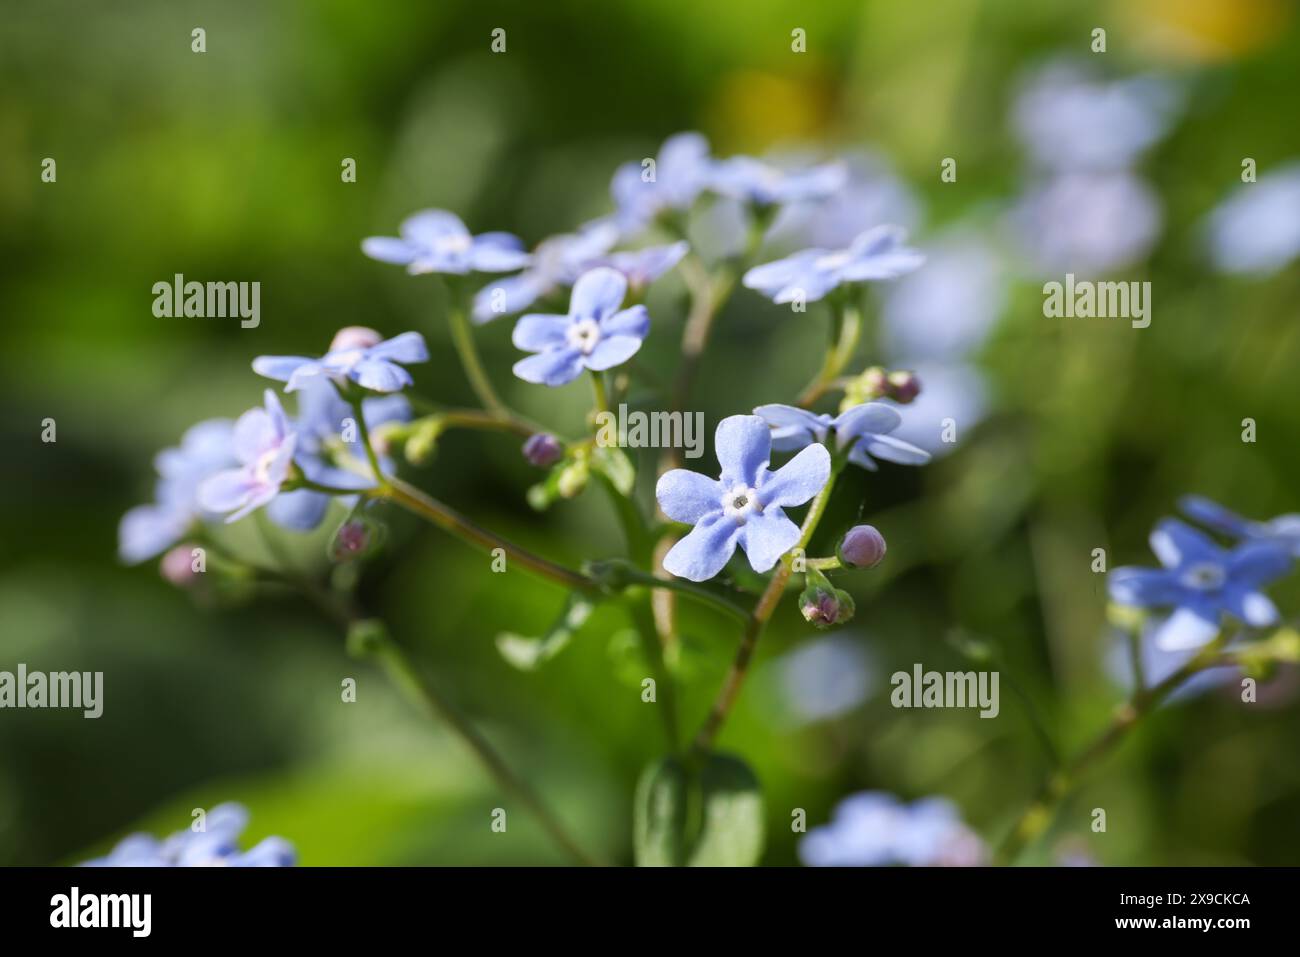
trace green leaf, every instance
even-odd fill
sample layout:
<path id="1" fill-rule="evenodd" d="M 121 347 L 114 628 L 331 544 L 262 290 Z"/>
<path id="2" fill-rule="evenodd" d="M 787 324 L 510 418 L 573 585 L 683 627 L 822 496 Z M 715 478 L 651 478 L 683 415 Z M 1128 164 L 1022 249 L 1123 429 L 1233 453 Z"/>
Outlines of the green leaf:
<path id="1" fill-rule="evenodd" d="M 701 768 L 692 771 L 678 757 L 665 758 L 645 769 L 637 786 L 634 811 L 635 856 L 638 866 L 754 866 L 761 857 L 764 841 L 763 805 L 759 781 L 745 762 L 734 755 L 713 754 Z"/>
<path id="2" fill-rule="evenodd" d="M 525 671 L 535 670 L 562 650 L 589 616 L 595 604 L 583 595 L 572 593 L 562 613 L 546 634 L 539 638 L 530 637 L 507 632 L 499 634 L 496 639 L 496 645 L 499 652 L 506 661 L 515 667 Z"/>

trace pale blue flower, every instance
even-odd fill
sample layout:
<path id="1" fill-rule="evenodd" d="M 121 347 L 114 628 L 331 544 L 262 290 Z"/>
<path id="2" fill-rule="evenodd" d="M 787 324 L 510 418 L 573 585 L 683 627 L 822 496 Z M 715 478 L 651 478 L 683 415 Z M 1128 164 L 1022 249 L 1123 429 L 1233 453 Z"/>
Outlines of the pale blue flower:
<path id="1" fill-rule="evenodd" d="M 1030 75 L 1015 103 L 1012 116 L 1016 133 L 1036 163 L 1053 171 L 1126 168 L 1166 135 L 1179 111 L 1181 95 L 1167 79 L 1151 75 L 1112 81 L 1098 80 L 1091 71 L 1073 62 L 1054 62 Z"/>
<path id="2" fill-rule="evenodd" d="M 412 383 L 412 378 L 402 365 L 428 361 L 428 351 L 422 335 L 416 332 L 408 332 L 368 346 L 351 346 L 333 349 L 320 359 L 297 356 L 260 356 L 253 360 L 252 367 L 259 375 L 286 383 L 285 392 L 297 391 L 310 377 L 323 376 L 340 383 L 351 381 L 366 389 L 378 392 L 395 392 Z"/>
<path id="3" fill-rule="evenodd" d="M 211 866 L 256 867 L 285 867 L 294 865 L 296 856 L 293 846 L 280 837 L 268 837 L 247 851 L 239 850 L 238 839 L 248 822 L 248 812 L 240 805 L 227 802 L 206 813 L 202 830 L 185 829 L 160 840 L 145 834 L 133 834 L 123 839 L 105 856 L 85 862 L 82 866 L 95 867 L 196 867 Z"/>
<path id="4" fill-rule="evenodd" d="M 978 866 L 986 860 L 987 849 L 979 837 L 963 823 L 955 805 L 945 798 L 926 798 L 907 805 L 886 792 L 870 791 L 852 795 L 838 804 L 829 824 L 811 830 L 799 843 L 799 856 L 806 866 Z"/>
<path id="5" fill-rule="evenodd" d="M 625 163 L 616 170 L 611 185 L 611 193 L 616 206 L 615 219 L 624 235 L 638 232 L 667 211 L 686 211 L 708 184 L 712 166 L 707 140 L 697 132 L 674 134 L 664 142 L 652 169 L 638 160 Z"/>
<path id="6" fill-rule="evenodd" d="M 1009 213 L 1009 223 L 1024 255 L 1039 275 L 1058 277 L 1070 271 L 1082 278 L 1106 274 L 1141 260 L 1153 246 L 1163 226 L 1163 215 L 1159 199 L 1143 179 L 1125 170 L 1065 173 L 1034 182 Z"/>
<path id="7" fill-rule="evenodd" d="M 897 176 L 884 158 L 871 152 L 857 152 L 846 157 L 847 179 L 843 187 L 831 197 L 786 205 L 777 215 L 767 236 L 768 241 L 790 248 L 814 247 L 845 248 L 868 227 L 886 224 L 898 224 L 909 230 L 916 228 L 922 219 L 922 204 L 909 186 Z"/>
<path id="8" fill-rule="evenodd" d="M 877 470 L 876 458 L 900 464 L 919 465 L 927 463 L 931 457 L 929 453 L 888 434 L 902 425 L 902 415 L 893 407 L 880 402 L 868 402 L 857 405 L 834 417 L 829 414 L 817 414 L 801 408 L 779 404 L 769 404 L 755 408 L 753 412 L 770 426 L 772 446 L 775 451 L 794 451 L 815 443 L 828 444 L 833 436 L 838 452 L 847 452 L 848 461 L 871 471 Z"/>
<path id="9" fill-rule="evenodd" d="M 414 214 L 401 223 L 400 238 L 371 237 L 362 241 L 362 250 L 370 258 L 389 263 L 405 265 L 410 274 L 440 273 L 453 274 L 510 272 L 528 265 L 530 258 L 517 237 L 503 232 L 492 232 L 473 236 L 455 213 L 430 208 Z"/>
<path id="10" fill-rule="evenodd" d="M 348 455 L 357 463 L 367 463 L 367 457 L 359 430 L 353 421 L 356 412 L 324 377 L 310 377 L 298 393 L 298 413 L 292 427 L 297 437 L 293 462 L 310 481 L 333 488 L 362 490 L 375 487 L 374 477 L 336 465 L 336 451 Z M 332 495 L 304 488 L 280 493 L 267 506 L 267 516 L 279 526 L 296 531 L 309 531 L 317 527 L 326 515 Z M 362 401 L 362 411 L 368 431 L 390 422 L 409 420 L 411 413 L 409 402 L 400 393 L 367 398 Z M 382 471 L 391 472 L 394 464 L 385 455 L 378 455 Z M 350 508 L 355 497 L 343 497 L 341 503 Z"/>
<path id="11" fill-rule="evenodd" d="M 272 501 L 290 475 L 297 436 L 275 393 L 269 389 L 264 394 L 264 406 L 246 411 L 234 425 L 233 450 L 240 466 L 219 472 L 203 481 L 198 488 L 197 499 L 200 506 L 211 513 L 228 514 L 226 521 L 233 522 Z"/>
<path id="12" fill-rule="evenodd" d="M 1292 162 L 1260 177 L 1257 182 L 1242 184 L 1210 213 L 1206 228 L 1210 254 L 1215 268 L 1225 273 L 1264 275 L 1275 272 L 1300 257 L 1300 162 Z"/>
<path id="13" fill-rule="evenodd" d="M 185 432 L 179 447 L 164 450 L 155 457 L 154 464 L 159 475 L 153 503 L 132 508 L 123 517 L 119 526 L 119 554 L 124 563 L 137 564 L 159 554 L 178 542 L 197 520 L 216 517 L 204 513 L 197 500 L 197 488 L 208 477 L 235 464 L 233 445 L 234 422 L 224 419 L 214 419 L 198 423 Z"/>
<path id="14" fill-rule="evenodd" d="M 841 161 L 791 170 L 786 170 L 749 156 L 737 156 L 713 164 L 708 181 L 709 187 L 716 192 L 761 207 L 766 207 L 827 198 L 843 188 L 849 178 L 847 168 Z"/>
<path id="15" fill-rule="evenodd" d="M 777 303 L 817 301 L 841 285 L 896 278 L 918 268 L 925 261 L 922 254 L 904 244 L 905 234 L 902 228 L 888 225 L 873 228 L 859 235 L 847 249 L 831 250 L 816 248 L 804 250 L 786 258 L 752 268 L 744 274 L 743 285 L 759 291 Z"/>
<path id="16" fill-rule="evenodd" d="M 633 250 L 615 251 L 597 259 L 593 264 L 607 266 L 621 272 L 627 279 L 630 287 L 635 291 L 643 289 L 676 266 L 688 252 L 690 247 L 686 241 L 679 241 L 671 244 L 647 247 Z"/>
<path id="17" fill-rule="evenodd" d="M 623 274 L 609 267 L 600 267 L 584 274 L 574 284 L 568 315 L 529 314 L 520 318 L 513 331 L 512 340 L 517 347 L 537 354 L 516 362 L 512 370 L 518 377 L 529 382 L 556 387 L 570 382 L 584 370 L 603 371 L 623 363 L 638 351 L 649 329 L 649 317 L 644 305 L 621 309 L 628 283 Z"/>
<path id="18" fill-rule="evenodd" d="M 1179 520 L 1168 519 L 1159 523 L 1150 536 L 1150 546 L 1164 568 L 1120 567 L 1109 574 L 1108 585 L 1111 598 L 1121 605 L 1174 609 L 1155 637 L 1162 649 L 1171 651 L 1202 646 L 1219 634 L 1225 613 L 1251 627 L 1267 627 L 1278 622 L 1278 610 L 1260 588 L 1291 570 L 1291 559 L 1287 550 L 1270 541 L 1249 541 L 1227 551 L 1199 532 Z"/>
<path id="19" fill-rule="evenodd" d="M 723 471 L 717 480 L 683 469 L 670 470 L 659 479 L 655 493 L 661 508 L 670 519 L 694 525 L 693 530 L 675 544 L 664 558 L 663 566 L 671 575 L 702 582 L 718 574 L 740 545 L 755 572 L 766 572 L 799 541 L 800 529 L 785 514 L 783 508 L 802 505 L 823 489 L 830 475 L 830 455 L 822 445 L 810 445 L 777 471 L 768 470 L 773 439 L 766 423 L 757 416 L 736 415 L 722 420 L 715 433 L 715 452 Z"/>

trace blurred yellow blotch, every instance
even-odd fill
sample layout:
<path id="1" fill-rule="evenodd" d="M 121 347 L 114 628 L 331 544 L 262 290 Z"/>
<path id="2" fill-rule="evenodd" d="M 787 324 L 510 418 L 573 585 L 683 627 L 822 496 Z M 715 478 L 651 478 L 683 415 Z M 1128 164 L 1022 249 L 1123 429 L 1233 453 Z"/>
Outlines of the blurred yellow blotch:
<path id="1" fill-rule="evenodd" d="M 774 143 L 817 139 L 828 125 L 832 110 L 832 98 L 828 82 L 817 74 L 805 69 L 797 75 L 783 75 L 749 70 L 730 73 L 719 83 L 706 112 L 706 127 L 716 131 L 717 144 L 743 151 L 759 150 Z"/>
<path id="2" fill-rule="evenodd" d="M 1116 13 L 1132 20 L 1137 44 L 1154 54 L 1172 60 L 1199 62 L 1212 62 L 1232 59 L 1260 49 L 1279 37 L 1294 11 L 1289 0 L 1230 0 L 1127 0 L 1115 4 Z"/>

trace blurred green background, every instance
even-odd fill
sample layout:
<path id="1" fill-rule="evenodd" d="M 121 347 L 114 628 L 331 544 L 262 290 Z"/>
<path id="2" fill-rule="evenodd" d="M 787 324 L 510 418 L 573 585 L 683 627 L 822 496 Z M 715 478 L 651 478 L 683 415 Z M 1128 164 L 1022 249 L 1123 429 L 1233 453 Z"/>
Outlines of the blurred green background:
<path id="1" fill-rule="evenodd" d="M 448 403 L 472 401 L 448 343 L 438 282 L 365 260 L 357 245 L 426 205 L 456 210 L 473 230 L 510 229 L 530 244 L 607 211 L 610 173 L 680 129 L 701 129 L 721 156 L 800 144 L 826 154 L 868 147 L 887 159 L 921 204 L 916 245 L 958 221 L 996 230 L 983 211 L 1016 196 L 1027 165 L 1006 118 L 1024 68 L 1066 51 L 1086 58 L 1091 28 L 1107 27 L 1106 76 L 1165 70 L 1190 91 L 1179 122 L 1139 165 L 1166 210 L 1160 241 L 1125 277 L 1153 281 L 1153 325 L 1043 319 L 1039 280 L 1012 279 L 996 326 L 970 359 L 983 378 L 985 413 L 951 453 L 925 468 L 849 474 L 818 539 L 824 549 L 860 513 L 889 539 L 889 560 L 852 580 L 859 615 L 838 637 L 857 651 L 866 677 L 866 700 L 828 719 L 799 720 L 786 655 L 819 639 L 786 601 L 760 645 L 759 663 L 720 742 L 757 768 L 769 813 L 767 864 L 796 862 L 791 808 L 820 824 L 843 795 L 865 788 L 951 796 L 981 835 L 996 841 L 1034 791 L 1047 765 L 1024 700 L 1066 751 L 1092 736 L 1124 693 L 1107 675 L 1104 583 L 1089 567 L 1096 546 L 1115 564 L 1151 563 L 1145 535 L 1181 494 L 1200 491 L 1256 518 L 1296 510 L 1300 450 L 1300 273 L 1294 265 L 1269 279 L 1224 279 L 1207 270 L 1196 229 L 1253 156 L 1263 171 L 1300 153 L 1295 111 L 1298 23 L 1291 3 L 1136 0 L 1126 3 L 886 2 L 420 3 L 1 2 L 0 7 L 0 395 L 5 500 L 0 556 L 0 669 L 104 671 L 105 713 L 95 722 L 69 712 L 0 711 L 0 864 L 74 863 L 138 827 L 161 834 L 187 825 L 190 808 L 239 799 L 253 812 L 247 838 L 283 834 L 308 864 L 548 863 L 561 860 L 526 813 L 501 795 L 455 738 L 424 720 L 305 603 L 286 597 L 204 609 L 145 567 L 126 569 L 115 560 L 117 520 L 152 491 L 151 457 L 200 418 L 238 415 L 265 387 L 247 365 L 259 353 L 321 353 L 341 325 L 425 333 L 434 359 L 413 370 L 419 391 Z M 393 514 L 392 546 L 364 575 L 360 593 L 436 682 L 470 713 L 593 849 L 630 863 L 630 801 L 638 770 L 664 750 L 614 609 L 601 610 L 564 653 L 535 674 L 514 671 L 493 648 L 497 632 L 541 633 L 563 596 L 513 571 L 506 589 L 464 545 Z M 1269 705 L 1242 707 L 1229 690 L 1166 707 L 1071 798 L 1030 860 L 1054 861 L 1064 846 L 1106 864 L 1295 864 L 1300 857 L 1300 716 L 1282 688 Z M 501 533 L 568 563 L 618 553 L 622 542 L 605 501 L 594 491 L 537 516 L 522 497 L 536 476 L 507 437 L 452 432 L 415 482 Z M 721 317 L 695 397 L 710 432 L 721 417 L 792 396 L 817 366 L 827 318 L 816 308 L 797 318 L 742 290 Z M 892 670 L 967 668 L 952 635 L 988 640 L 1002 656 L 1002 716 L 989 722 L 968 711 L 894 711 L 887 702 Z M 173 276 L 262 282 L 262 323 L 153 317 L 151 285 Z M 508 321 L 477 333 L 494 380 L 519 409 L 574 433 L 582 426 L 586 387 L 546 390 L 512 379 Z M 735 635 L 689 610 L 685 723 L 701 719 L 734 648 Z M 682 289 L 674 276 L 654 287 L 645 365 L 670 376 L 680 334 Z M 324 567 L 324 535 L 290 540 L 298 562 Z M 1300 587 L 1291 579 L 1272 591 L 1284 612 L 1300 612 Z M 488 828 L 496 806 L 511 809 L 507 835 Z M 958 158 L 958 182 L 940 183 L 939 160 Z M 1107 808 L 1109 832 L 1091 834 L 1089 811 Z M 339 702 L 344 677 L 358 678 L 357 704 Z M 507 29 L 507 53 L 488 51 L 492 28 Z M 57 159 L 58 183 L 41 183 L 42 158 Z M 807 54 L 790 52 L 792 28 L 807 30 Z M 207 30 L 207 53 L 190 52 L 193 27 Z M 1258 442 L 1239 440 L 1246 416 L 1258 420 Z M 340 182 L 343 158 L 357 160 L 357 183 Z M 57 420 L 57 443 L 39 441 L 44 418 Z"/>

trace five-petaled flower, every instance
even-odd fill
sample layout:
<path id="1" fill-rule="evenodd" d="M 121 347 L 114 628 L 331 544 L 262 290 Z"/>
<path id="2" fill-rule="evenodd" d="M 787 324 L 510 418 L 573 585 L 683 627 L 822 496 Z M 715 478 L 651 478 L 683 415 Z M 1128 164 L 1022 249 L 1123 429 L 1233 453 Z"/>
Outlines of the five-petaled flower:
<path id="1" fill-rule="evenodd" d="M 638 232 L 666 211 L 683 211 L 689 208 L 702 191 L 709 185 L 712 167 L 707 140 L 700 133 L 687 132 L 673 135 L 663 143 L 653 169 L 640 162 L 627 162 L 617 169 L 611 183 L 611 193 L 617 208 L 615 219 L 624 235 Z"/>
<path id="2" fill-rule="evenodd" d="M 518 348 L 537 353 L 515 363 L 513 370 L 518 377 L 529 382 L 557 386 L 570 382 L 585 369 L 599 372 L 621 364 L 638 351 L 649 329 L 649 316 L 643 304 L 621 310 L 628 283 L 623 274 L 612 268 L 601 267 L 583 274 L 574 284 L 568 315 L 529 314 L 520 318 L 513 331 L 512 340 Z"/>
<path id="3" fill-rule="evenodd" d="M 235 424 L 232 444 L 236 459 L 241 463 L 240 467 L 219 472 L 205 480 L 198 488 L 197 499 L 202 509 L 219 514 L 230 513 L 225 521 L 233 522 L 272 501 L 290 475 L 297 436 L 275 393 L 267 388 L 264 395 L 265 406 L 252 409 L 244 413 Z"/>
<path id="4" fill-rule="evenodd" d="M 285 392 L 297 391 L 312 376 L 325 376 L 339 383 L 354 382 L 363 388 L 377 392 L 395 392 L 412 383 L 412 377 L 401 365 L 428 361 L 428 351 L 422 335 L 416 332 L 407 332 L 385 341 L 374 330 L 354 329 L 355 335 L 336 339 L 328 353 L 319 359 L 297 356 L 260 356 L 253 360 L 252 369 L 260 375 L 286 383 Z"/>
<path id="5" fill-rule="evenodd" d="M 896 278 L 917 269 L 925 261 L 922 253 L 905 245 L 905 231 L 899 226 L 883 225 L 863 232 L 845 250 L 807 249 L 780 260 L 754 267 L 744 274 L 743 284 L 764 294 L 777 303 L 817 301 L 841 285 Z"/>
<path id="6" fill-rule="evenodd" d="M 528 265 L 530 258 L 517 236 L 503 232 L 492 232 L 473 236 L 459 217 L 445 210 L 431 209 L 415 213 L 403 221 L 400 227 L 400 237 L 369 237 L 362 241 L 362 251 L 372 259 L 393 264 L 405 265 L 410 274 L 440 273 L 464 275 L 473 272 L 492 273 L 513 271 Z"/>
<path id="7" fill-rule="evenodd" d="M 715 433 L 715 452 L 723 471 L 717 480 L 680 468 L 665 473 L 658 481 L 655 496 L 669 519 L 694 525 L 694 529 L 674 545 L 665 557 L 662 566 L 673 575 L 695 581 L 704 581 L 718 574 L 740 545 L 754 570 L 762 573 L 771 569 L 782 555 L 799 543 L 800 529 L 785 514 L 783 508 L 805 504 L 822 490 L 830 475 L 831 457 L 822 445 L 810 445 L 779 469 L 768 471 L 772 444 L 768 425 L 758 416 L 736 415 L 722 420 Z"/>
<path id="8" fill-rule="evenodd" d="M 872 471 L 879 469 L 873 457 L 899 464 L 918 465 L 927 463 L 931 457 L 928 452 L 887 434 L 897 429 L 902 422 L 901 415 L 892 407 L 880 402 L 868 402 L 853 407 L 836 416 L 813 413 L 797 407 L 779 404 L 770 404 L 757 407 L 753 411 L 771 426 L 773 448 L 777 451 L 791 451 L 805 447 L 814 442 L 825 444 L 833 433 L 838 452 L 847 452 L 847 461 Z"/>
<path id="9" fill-rule="evenodd" d="M 1155 642 L 1166 651 L 1199 647 L 1219 634 L 1224 613 L 1252 627 L 1266 627 L 1277 622 L 1279 613 L 1271 600 L 1259 589 L 1288 571 L 1292 562 L 1287 550 L 1270 541 L 1248 541 L 1230 550 L 1223 549 L 1201 533 L 1178 520 L 1167 519 L 1159 523 L 1150 536 L 1150 546 L 1162 565 L 1161 569 L 1123 567 L 1112 570 L 1107 584 L 1111 598 L 1119 604 L 1144 607 L 1167 607 L 1175 609 L 1156 633 Z"/>

